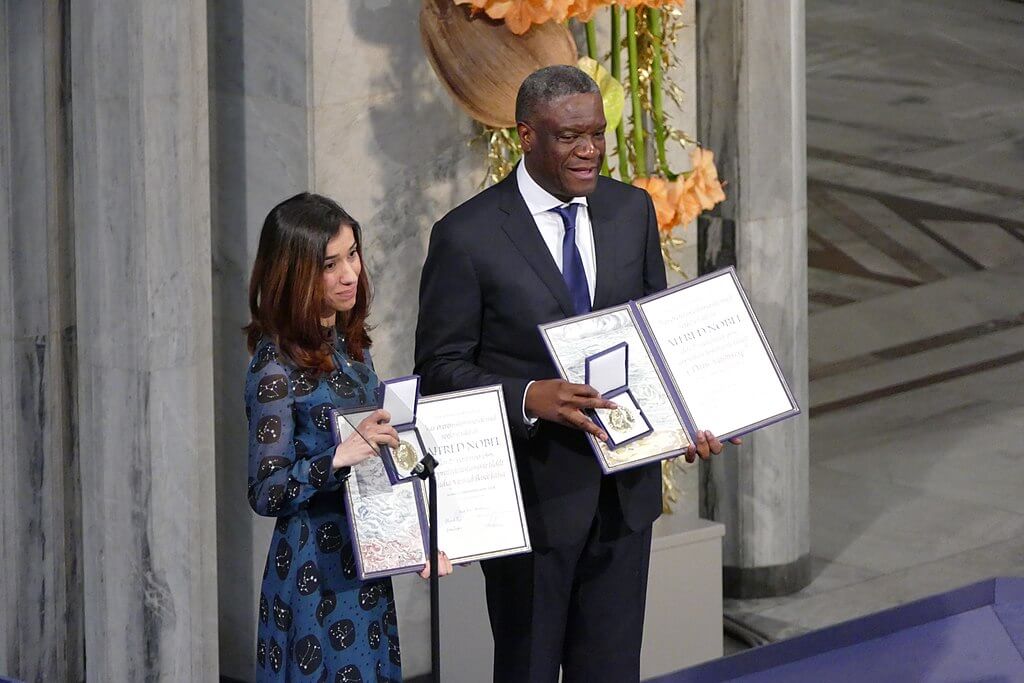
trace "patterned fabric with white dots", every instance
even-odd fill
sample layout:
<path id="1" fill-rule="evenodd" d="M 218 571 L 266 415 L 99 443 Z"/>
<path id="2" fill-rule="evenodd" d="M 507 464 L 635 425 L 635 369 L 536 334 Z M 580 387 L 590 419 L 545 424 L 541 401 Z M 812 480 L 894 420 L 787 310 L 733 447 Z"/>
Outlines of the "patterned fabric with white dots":
<path id="1" fill-rule="evenodd" d="M 307 681 L 318 683 L 385 683 L 402 680 L 394 596 L 390 579 L 359 582 L 342 500 L 342 478 L 331 470 L 334 447 L 328 412 L 334 407 L 351 408 L 374 403 L 380 385 L 368 355 L 365 364 L 350 359 L 340 344 L 335 353 L 336 371 L 320 375 L 295 368 L 281 356 L 274 344 L 264 339 L 257 348 L 249 368 L 245 391 L 246 412 L 249 425 L 248 497 L 257 514 L 278 517 L 268 554 L 259 602 L 256 673 L 258 682 Z"/>

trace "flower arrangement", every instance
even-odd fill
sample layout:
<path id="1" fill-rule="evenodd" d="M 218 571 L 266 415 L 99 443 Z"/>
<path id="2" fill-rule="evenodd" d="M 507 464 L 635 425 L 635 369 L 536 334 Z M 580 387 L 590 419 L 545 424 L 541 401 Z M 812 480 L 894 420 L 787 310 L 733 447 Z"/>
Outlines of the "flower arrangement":
<path id="1" fill-rule="evenodd" d="M 695 140 L 672 126 L 665 110 L 666 97 L 680 106 L 683 94 L 668 75 L 675 63 L 674 53 L 685 0 L 425 0 L 420 24 L 426 50 L 438 75 L 461 106 L 484 126 L 481 136 L 487 148 L 488 171 L 484 183 L 495 183 L 507 175 L 522 156 L 514 120 L 514 93 L 525 76 L 543 65 L 574 62 L 594 79 L 601 91 L 609 131 L 614 131 L 614 154 L 609 153 L 602 172 L 648 191 L 656 211 L 663 256 L 668 267 L 685 277 L 682 266 L 673 259 L 672 250 L 685 242 L 674 231 L 692 222 L 701 212 L 712 209 L 726 197 L 714 163 L 713 153 L 696 145 Z M 692 169 L 677 173 L 669 167 L 667 148 L 671 141 L 688 149 Z M 586 55 L 581 58 L 565 53 L 564 46 L 575 52 L 565 21 L 582 22 L 586 39 Z M 663 496 L 666 512 L 680 495 L 674 481 L 674 463 L 663 462 Z M 601 13 L 609 23 L 611 45 L 604 55 L 599 54 L 596 23 Z M 468 92 L 475 83 L 484 83 L 499 95 L 472 94 Z M 451 58 L 442 64 L 446 46 L 457 41 L 459 49 L 448 48 Z M 460 37 L 472 33 L 483 36 L 485 30 L 492 32 L 471 42 Z M 500 52 L 501 68 L 494 67 Z M 453 83 L 461 75 L 463 85 Z M 456 6 L 468 11 L 452 12 Z"/>
<path id="2" fill-rule="evenodd" d="M 588 22 L 597 10 L 616 4 L 627 9 L 632 9 L 640 6 L 655 7 L 663 7 L 675 4 L 682 4 L 682 0 L 453 0 L 458 4 L 469 4 L 475 12 L 483 12 L 493 19 L 504 21 L 513 33 L 521 35 L 530 29 L 534 24 L 542 24 L 550 21 L 563 22 L 570 18 Z"/>

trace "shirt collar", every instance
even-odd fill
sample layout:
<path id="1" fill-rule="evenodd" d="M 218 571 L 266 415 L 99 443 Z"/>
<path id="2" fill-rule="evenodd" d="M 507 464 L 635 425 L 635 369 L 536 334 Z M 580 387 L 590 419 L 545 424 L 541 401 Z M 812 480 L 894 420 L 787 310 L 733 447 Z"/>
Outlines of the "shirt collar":
<path id="1" fill-rule="evenodd" d="M 519 191 L 524 200 L 531 215 L 536 216 L 547 212 L 556 207 L 563 206 L 565 203 L 541 187 L 529 174 L 524 161 L 520 161 L 516 170 L 516 178 Z M 576 203 L 584 206 L 588 205 L 586 197 L 573 197 L 569 203 Z"/>

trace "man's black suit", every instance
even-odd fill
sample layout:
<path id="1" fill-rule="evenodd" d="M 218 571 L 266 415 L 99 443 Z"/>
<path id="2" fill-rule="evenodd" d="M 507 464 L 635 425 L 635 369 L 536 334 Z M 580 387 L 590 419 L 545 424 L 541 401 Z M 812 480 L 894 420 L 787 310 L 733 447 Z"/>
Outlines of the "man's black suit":
<path id="1" fill-rule="evenodd" d="M 559 377 L 536 326 L 573 315 L 570 293 L 523 199 L 514 173 L 451 211 L 433 227 L 421 281 L 419 318 L 416 335 L 416 367 L 426 394 L 500 383 L 503 387 L 532 542 L 538 557 L 549 549 L 576 547 L 600 526 L 604 535 L 617 524 L 628 532 L 645 532 L 649 547 L 649 527 L 661 512 L 660 467 L 656 463 L 605 478 L 583 433 L 542 420 L 532 429 L 522 421 L 524 394 L 529 381 Z M 666 283 L 654 209 L 646 192 L 601 176 L 594 192 L 587 197 L 596 253 L 596 281 L 593 310 L 620 304 L 665 288 Z M 488 581 L 488 601 L 498 651 L 500 635 L 515 632 L 501 627 L 502 613 L 494 601 L 506 601 L 518 610 L 516 595 L 503 596 L 496 590 L 499 577 L 510 593 L 515 593 L 511 572 L 525 572 L 522 563 L 494 560 L 484 566 Z M 643 616 L 643 597 L 611 595 L 605 596 L 615 613 Z M 543 614 L 510 619 L 522 622 L 515 628 L 536 626 Z M 646 557 L 641 571 L 646 582 Z"/>

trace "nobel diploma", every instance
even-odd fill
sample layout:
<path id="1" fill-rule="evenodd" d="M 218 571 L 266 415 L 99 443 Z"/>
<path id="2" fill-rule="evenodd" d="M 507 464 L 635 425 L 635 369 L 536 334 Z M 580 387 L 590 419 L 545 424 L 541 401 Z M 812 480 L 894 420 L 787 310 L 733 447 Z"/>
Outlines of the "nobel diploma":
<path id="1" fill-rule="evenodd" d="M 438 489 L 438 530 L 439 544 L 453 562 L 465 562 L 528 552 L 530 544 L 501 387 L 495 386 L 421 398 L 419 410 L 419 421 L 436 443 L 430 449 L 440 464 L 435 471 Z"/>
<path id="2" fill-rule="evenodd" d="M 733 270 L 726 269 L 637 302 L 639 312 L 676 392 L 697 429 L 708 430 L 721 438 L 744 433 L 797 413 L 798 408 Z"/>

